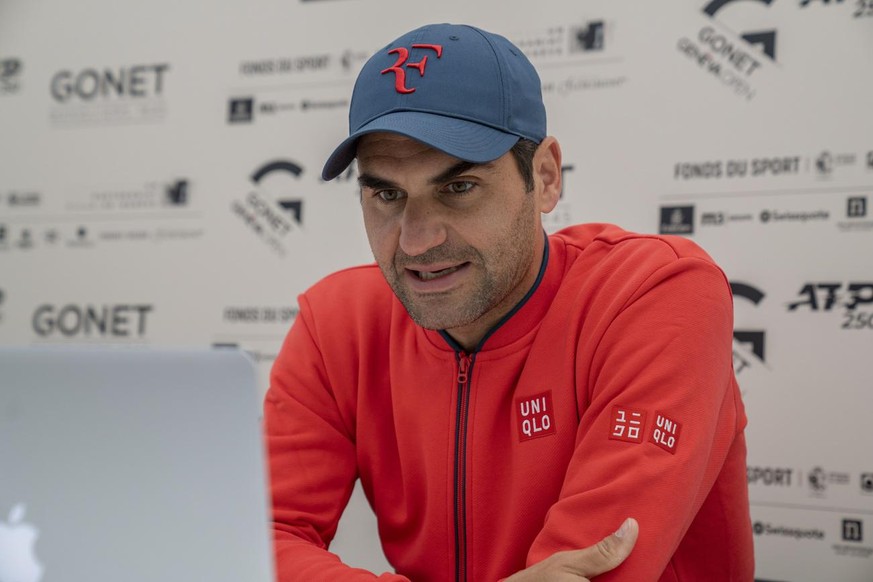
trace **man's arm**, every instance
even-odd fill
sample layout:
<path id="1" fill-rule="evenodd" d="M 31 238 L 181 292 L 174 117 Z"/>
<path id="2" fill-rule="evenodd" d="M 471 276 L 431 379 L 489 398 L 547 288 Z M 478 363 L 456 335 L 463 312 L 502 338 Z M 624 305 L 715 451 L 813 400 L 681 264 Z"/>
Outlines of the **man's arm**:
<path id="1" fill-rule="evenodd" d="M 733 481 L 745 487 L 744 446 L 741 435 L 745 419 L 733 376 L 731 359 L 732 309 L 729 288 L 723 274 L 711 263 L 696 257 L 673 260 L 655 271 L 627 296 L 599 333 L 583 335 L 576 355 L 581 417 L 574 452 L 568 467 L 560 497 L 549 511 L 544 526 L 530 548 L 527 564 L 537 564 L 559 551 L 587 546 L 599 537 L 598 528 L 627 514 L 635 515 L 643 531 L 633 553 L 621 567 L 597 580 L 658 580 L 672 558 L 726 463 L 738 478 Z M 709 548 L 726 556 L 744 549 L 737 539 L 724 538 L 725 547 Z M 718 537 L 718 531 L 706 531 L 705 536 Z M 735 579 L 727 571 L 720 580 Z"/>
<path id="2" fill-rule="evenodd" d="M 266 397 L 264 411 L 273 501 L 274 536 L 277 576 L 281 582 L 322 580 L 349 581 L 381 580 L 399 582 L 409 582 L 406 577 L 386 573 L 381 576 L 345 565 L 327 548 L 335 533 L 339 519 L 349 500 L 357 474 L 355 448 L 352 431 L 354 419 L 341 409 L 329 381 L 305 296 L 301 296 L 299 314 L 286 339 L 272 371 L 270 387 Z"/>

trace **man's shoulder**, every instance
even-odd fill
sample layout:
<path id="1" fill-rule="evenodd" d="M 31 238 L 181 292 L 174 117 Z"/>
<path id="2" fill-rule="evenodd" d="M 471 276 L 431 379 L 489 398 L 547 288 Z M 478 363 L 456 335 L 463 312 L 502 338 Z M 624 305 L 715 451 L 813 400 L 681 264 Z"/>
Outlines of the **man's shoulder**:
<path id="1" fill-rule="evenodd" d="M 320 312 L 349 314 L 358 311 L 366 313 L 383 309 L 389 309 L 394 296 L 378 266 L 374 263 L 345 268 L 327 275 L 308 288 L 301 296 L 301 301 L 306 302 L 309 308 Z"/>
<path id="2" fill-rule="evenodd" d="M 387 293 L 390 295 L 391 291 L 380 269 L 375 263 L 371 263 L 344 268 L 329 274 L 320 279 L 307 289 L 304 293 L 308 298 L 315 298 L 327 296 L 334 297 L 350 298 L 357 295 L 379 296 Z"/>
<path id="3" fill-rule="evenodd" d="M 611 253 L 636 253 L 642 250 L 650 254 L 650 258 L 668 261 L 672 259 L 697 258 L 713 263 L 712 258 L 694 241 L 680 236 L 652 234 L 630 231 L 616 225 L 607 223 L 587 223 L 567 227 L 551 235 L 568 247 L 580 251 L 601 251 Z"/>

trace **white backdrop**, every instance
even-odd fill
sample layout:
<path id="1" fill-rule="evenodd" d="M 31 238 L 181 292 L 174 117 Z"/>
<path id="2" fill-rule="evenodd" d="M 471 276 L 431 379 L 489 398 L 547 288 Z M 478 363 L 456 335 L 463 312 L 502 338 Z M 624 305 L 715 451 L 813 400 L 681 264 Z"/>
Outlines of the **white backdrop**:
<path id="1" fill-rule="evenodd" d="M 0 344 L 107 343 L 179 346 L 238 343 L 259 361 L 263 388 L 274 356 L 296 312 L 295 296 L 328 271 L 371 259 L 360 220 L 353 172 L 328 185 L 318 179 L 322 162 L 346 130 L 346 111 L 354 75 L 368 55 L 410 28 L 432 21 L 468 22 L 502 33 L 524 49 L 541 73 L 552 133 L 562 142 L 565 158 L 565 193 L 555 212 L 545 218 L 550 231 L 575 222 L 610 221 L 635 230 L 681 234 L 697 240 L 719 261 L 735 284 L 736 325 L 735 362 L 749 414 L 749 476 L 759 578 L 794 582 L 824 579 L 858 582 L 873 580 L 873 463 L 868 426 L 873 408 L 869 364 L 873 349 L 873 208 L 873 0 L 693 0 L 665 3 L 554 0 L 417 3 L 397 0 L 273 0 L 123 3 L 106 0 L 0 0 Z M 352 564 L 386 569 L 364 500 L 356 495 L 333 548 Z"/>

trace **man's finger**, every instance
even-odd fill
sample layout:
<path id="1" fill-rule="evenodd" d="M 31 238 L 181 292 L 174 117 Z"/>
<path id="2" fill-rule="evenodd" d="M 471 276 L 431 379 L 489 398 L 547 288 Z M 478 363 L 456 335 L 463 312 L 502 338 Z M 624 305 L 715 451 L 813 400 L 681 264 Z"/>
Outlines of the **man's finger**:
<path id="1" fill-rule="evenodd" d="M 634 518 L 627 518 L 618 531 L 608 536 L 593 546 L 573 552 L 573 562 L 578 568 L 576 573 L 586 578 L 592 577 L 611 570 L 620 565 L 630 554 L 636 542 L 640 527 Z"/>

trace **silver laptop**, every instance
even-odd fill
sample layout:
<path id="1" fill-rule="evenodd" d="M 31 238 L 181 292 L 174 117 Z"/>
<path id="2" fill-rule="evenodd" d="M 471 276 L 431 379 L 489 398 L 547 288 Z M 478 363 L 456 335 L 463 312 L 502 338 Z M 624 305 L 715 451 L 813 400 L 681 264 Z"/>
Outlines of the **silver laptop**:
<path id="1" fill-rule="evenodd" d="M 0 581 L 29 582 L 265 582 L 273 580 L 268 501 L 260 422 L 261 407 L 252 362 L 239 350 L 156 350 L 140 348 L 0 348 Z"/>

